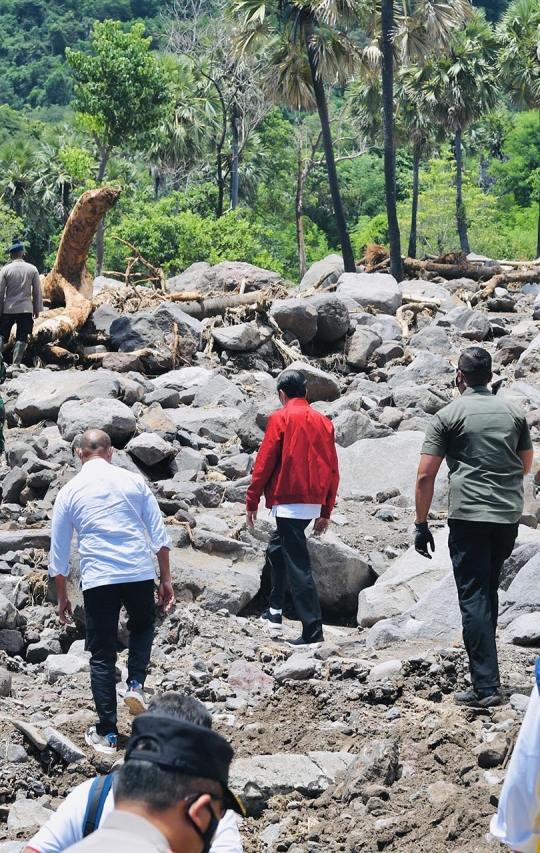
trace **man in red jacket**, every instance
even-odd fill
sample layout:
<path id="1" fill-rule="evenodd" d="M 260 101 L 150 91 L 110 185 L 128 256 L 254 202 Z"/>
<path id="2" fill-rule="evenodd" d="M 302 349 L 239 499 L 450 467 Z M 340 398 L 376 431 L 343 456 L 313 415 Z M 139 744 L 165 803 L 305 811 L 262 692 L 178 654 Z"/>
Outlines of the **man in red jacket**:
<path id="1" fill-rule="evenodd" d="M 282 617 L 287 575 L 295 608 L 303 626 L 302 637 L 288 643 L 298 648 L 315 648 L 324 640 L 320 604 L 312 575 L 305 531 L 311 520 L 315 518 L 314 533 L 321 536 L 328 528 L 330 517 L 335 501 L 339 479 L 338 465 L 333 426 L 329 419 L 312 409 L 306 399 L 307 381 L 301 372 L 293 370 L 283 372 L 277 380 L 277 389 L 283 408 L 270 415 L 265 436 L 256 460 L 251 483 L 247 495 L 247 525 L 253 529 L 261 496 L 264 491 L 267 506 L 275 517 L 277 529 L 269 541 L 267 555 L 271 568 L 271 587 L 270 606 L 261 618 L 274 632 L 281 632 Z"/>

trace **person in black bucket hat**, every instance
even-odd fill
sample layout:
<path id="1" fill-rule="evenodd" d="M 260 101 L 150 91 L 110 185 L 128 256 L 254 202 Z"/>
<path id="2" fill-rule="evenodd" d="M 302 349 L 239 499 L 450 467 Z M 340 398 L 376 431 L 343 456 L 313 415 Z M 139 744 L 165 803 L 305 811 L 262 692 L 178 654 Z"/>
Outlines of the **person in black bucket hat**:
<path id="1" fill-rule="evenodd" d="M 99 830 L 68 849 L 74 853 L 176 853 L 208 853 L 219 821 L 228 808 L 244 815 L 243 806 L 228 787 L 229 768 L 234 752 L 229 743 L 216 732 L 190 723 L 164 716 L 147 714 L 135 718 L 125 755 L 125 763 L 119 771 L 115 794 L 115 809 L 106 819 Z"/>

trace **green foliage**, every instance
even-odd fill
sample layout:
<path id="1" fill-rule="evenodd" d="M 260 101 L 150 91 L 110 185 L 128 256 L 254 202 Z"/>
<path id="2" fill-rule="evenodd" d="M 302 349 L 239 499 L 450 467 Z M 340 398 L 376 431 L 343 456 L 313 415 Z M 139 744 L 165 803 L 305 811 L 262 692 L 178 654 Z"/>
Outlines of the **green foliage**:
<path id="1" fill-rule="evenodd" d="M 540 200 L 540 195 L 538 191 L 538 176 L 540 172 L 540 119 L 536 110 L 516 115 L 514 126 L 509 131 L 503 146 L 504 159 L 493 162 L 490 171 L 497 180 L 497 191 L 502 195 L 511 194 L 514 202 L 523 207 L 529 206 L 532 200 Z"/>
<path id="2" fill-rule="evenodd" d="M 140 148 L 153 142 L 156 128 L 172 110 L 172 92 L 169 78 L 150 51 L 151 38 L 143 38 L 144 24 L 135 24 L 129 32 L 124 32 L 120 23 L 116 21 L 106 21 L 102 23 L 95 23 L 92 32 L 92 45 L 94 53 L 90 55 L 66 48 L 66 59 L 73 69 L 75 80 L 75 107 L 82 116 L 87 127 L 94 132 L 104 148 L 111 149 L 120 145 Z"/>
<path id="3" fill-rule="evenodd" d="M 364 253 L 366 246 L 371 243 L 377 243 L 381 245 L 387 245 L 389 241 L 388 224 L 386 213 L 379 214 L 372 218 L 365 216 L 360 217 L 354 229 L 351 230 L 351 240 L 355 257 L 360 258 Z"/>
<path id="4" fill-rule="evenodd" d="M 0 209 L 0 261 L 5 254 L 5 262 L 8 262 L 7 249 L 14 239 L 25 237 L 25 229 L 23 221 L 7 208 L 1 204 Z"/>

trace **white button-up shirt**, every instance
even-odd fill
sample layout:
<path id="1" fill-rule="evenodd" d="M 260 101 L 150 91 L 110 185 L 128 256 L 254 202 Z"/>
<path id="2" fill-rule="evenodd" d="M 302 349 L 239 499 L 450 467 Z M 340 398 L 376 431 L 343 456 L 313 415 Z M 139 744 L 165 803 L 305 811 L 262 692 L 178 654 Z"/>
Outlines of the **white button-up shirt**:
<path id="1" fill-rule="evenodd" d="M 79 473 L 60 490 L 55 503 L 52 522 L 49 574 L 53 577 L 57 575 L 68 576 L 70 546 L 73 530 L 77 531 L 81 570 L 81 586 L 84 591 L 98 586 L 154 579 L 156 575 L 152 555 L 164 547 L 171 548 L 172 542 L 166 531 L 158 504 L 142 476 L 111 465 L 105 459 L 95 458 L 86 462 Z"/>

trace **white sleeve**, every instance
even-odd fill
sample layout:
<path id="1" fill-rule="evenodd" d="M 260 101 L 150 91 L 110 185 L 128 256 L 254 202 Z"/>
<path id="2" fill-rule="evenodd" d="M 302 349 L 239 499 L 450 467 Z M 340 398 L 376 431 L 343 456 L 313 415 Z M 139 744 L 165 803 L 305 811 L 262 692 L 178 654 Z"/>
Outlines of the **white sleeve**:
<path id="1" fill-rule="evenodd" d="M 151 548 L 155 554 L 163 547 L 172 548 L 172 542 L 166 530 L 157 500 L 148 487 L 144 484 L 142 511 L 142 517 L 149 536 Z"/>
<path id="2" fill-rule="evenodd" d="M 533 690 L 508 768 L 501 793 L 497 814 L 493 816 L 490 827 L 492 835 L 518 853 L 537 853 L 540 830 L 538 826 L 538 816 L 540 809 L 540 695 L 536 684 Z"/>
<path id="3" fill-rule="evenodd" d="M 59 575 L 69 576 L 69 562 L 70 548 L 73 531 L 73 525 L 62 494 L 60 492 L 55 502 L 53 513 L 51 529 L 51 543 L 49 561 L 49 575 L 52 577 Z"/>
<path id="4" fill-rule="evenodd" d="M 90 788 L 94 780 L 90 779 L 78 786 L 69 794 L 49 820 L 26 845 L 38 853 L 58 853 L 82 840 L 83 834 L 83 823 L 87 805 Z"/>
<path id="5" fill-rule="evenodd" d="M 236 816 L 234 811 L 228 810 L 220 821 L 209 853 L 242 853 L 243 850 Z"/>

